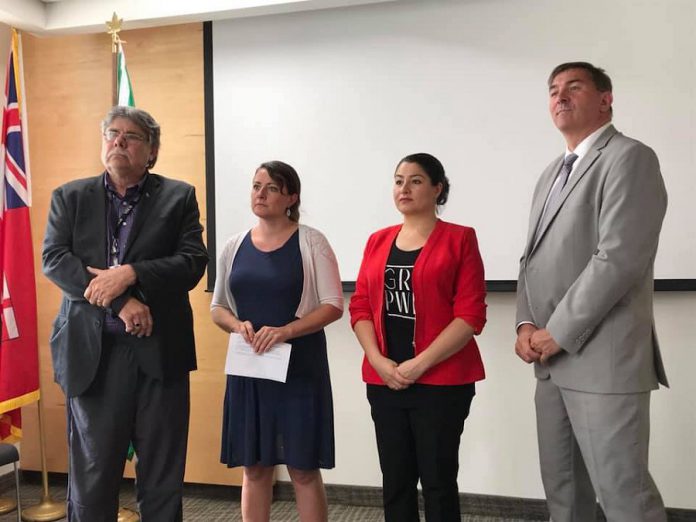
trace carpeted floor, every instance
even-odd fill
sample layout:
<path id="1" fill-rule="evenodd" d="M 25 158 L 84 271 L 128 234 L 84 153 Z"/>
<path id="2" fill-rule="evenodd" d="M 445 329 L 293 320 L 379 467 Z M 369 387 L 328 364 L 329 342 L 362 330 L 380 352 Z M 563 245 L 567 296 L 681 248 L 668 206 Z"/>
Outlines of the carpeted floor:
<path id="1" fill-rule="evenodd" d="M 241 521 L 238 488 L 212 488 L 197 486 L 187 486 L 186 494 L 184 498 L 184 521 L 188 522 Z M 334 522 L 383 522 L 382 510 L 377 507 L 347 505 L 332 503 L 329 507 L 329 521 Z M 272 507 L 271 520 L 281 522 L 299 522 L 294 503 L 287 500 L 276 500 Z M 24 508 L 36 505 L 40 500 L 42 489 L 39 484 L 23 481 L 21 486 L 22 504 Z M 121 494 L 122 507 L 136 509 L 133 486 L 132 482 L 124 482 Z M 462 515 L 462 522 L 530 522 L 514 518 L 498 518 L 467 515 Z M 52 499 L 57 502 L 65 500 L 65 488 L 60 486 L 51 486 L 50 491 Z M 13 522 L 17 520 L 16 511 L 5 515 L 0 515 L 0 522 Z M 4 487 L 0 494 L 6 498 L 14 495 L 13 483 L 11 488 Z"/>
<path id="2" fill-rule="evenodd" d="M 461 493 L 460 497 L 462 512 L 461 522 L 539 522 L 549 519 L 544 500 L 467 494 Z M 185 522 L 241 521 L 240 506 L 240 487 L 234 487 L 186 484 L 183 507 Z M 327 485 L 327 495 L 329 499 L 329 522 L 383 522 L 380 488 Z M 271 518 L 273 522 L 300 522 L 295 509 L 292 487 L 288 482 L 278 482 L 275 487 Z M 21 491 L 23 507 L 36 506 L 41 498 L 40 474 L 35 472 L 23 472 L 21 480 Z M 57 502 L 65 502 L 67 476 L 63 474 L 49 474 L 50 496 Z M 668 522 L 696 522 L 696 510 L 668 508 Z M 124 479 L 120 498 L 123 507 L 136 509 L 133 480 Z M 5 475 L 0 478 L 0 497 L 15 497 L 13 475 Z M 17 518 L 16 512 L 0 515 L 0 522 L 15 522 Z M 606 520 L 599 511 L 598 521 Z"/>
<path id="3" fill-rule="evenodd" d="M 539 522 L 549 519 L 544 500 L 467 494 L 461 493 L 460 498 L 463 522 Z M 186 484 L 183 505 L 184 522 L 241 521 L 239 487 Z M 383 522 L 380 488 L 327 485 L 327 495 L 329 499 L 329 522 Z M 291 484 L 279 481 L 275 487 L 271 518 L 273 522 L 299 522 L 294 503 L 294 496 Z M 24 472 L 21 479 L 22 504 L 24 508 L 37 505 L 41 498 L 40 474 L 33 472 Z M 49 479 L 51 498 L 57 502 L 65 502 L 67 476 L 63 474 L 50 474 Z M 133 480 L 124 479 L 120 497 L 122 507 L 136 509 Z M 668 512 L 668 522 L 696 522 L 696 510 L 670 508 Z M 0 476 L 0 497 L 14 497 L 14 481 L 11 475 Z M 16 512 L 0 515 L 0 522 L 15 522 L 17 518 Z M 598 509 L 598 521 L 606 520 Z"/>

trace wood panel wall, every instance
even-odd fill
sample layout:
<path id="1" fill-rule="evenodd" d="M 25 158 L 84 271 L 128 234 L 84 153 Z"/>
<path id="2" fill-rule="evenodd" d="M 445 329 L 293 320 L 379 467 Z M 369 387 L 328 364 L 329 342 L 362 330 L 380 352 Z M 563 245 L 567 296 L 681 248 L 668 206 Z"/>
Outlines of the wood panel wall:
<path id="1" fill-rule="evenodd" d="M 45 416 L 47 463 L 49 471 L 67 472 L 65 397 L 54 382 L 48 341 L 51 325 L 59 307 L 60 291 L 41 274 L 40 253 L 51 193 L 54 188 L 70 180 L 96 175 L 103 170 L 100 160 L 100 121 L 111 106 L 111 55 L 110 36 L 103 34 L 39 38 L 23 34 L 24 61 L 33 197 L 32 219 L 36 269 L 42 391 Z M 128 68 L 137 106 L 150 112 L 162 126 L 162 144 L 155 172 L 195 185 L 204 227 L 206 214 L 205 193 L 203 60 L 203 36 L 201 23 L 122 32 Z M 198 355 L 198 371 L 192 373 L 192 404 L 186 482 L 221 484 L 241 484 L 240 470 L 229 470 L 219 462 L 222 406 L 225 382 L 223 371 L 227 337 L 212 324 L 209 313 L 210 295 L 204 291 L 205 277 L 191 293 Z M 21 447 L 23 469 L 40 470 L 36 406 L 24 409 L 24 436 Z M 133 469 L 129 464 L 125 474 L 133 477 Z"/>

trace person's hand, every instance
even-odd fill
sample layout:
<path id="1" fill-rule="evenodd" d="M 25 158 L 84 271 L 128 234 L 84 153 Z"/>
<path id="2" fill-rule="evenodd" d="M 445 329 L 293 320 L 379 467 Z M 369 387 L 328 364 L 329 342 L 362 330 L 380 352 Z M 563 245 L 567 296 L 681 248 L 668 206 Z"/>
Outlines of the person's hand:
<path id="1" fill-rule="evenodd" d="M 108 269 L 99 269 L 88 266 L 86 268 L 89 273 L 95 276 L 89 283 L 84 293 L 85 298 L 91 305 L 108 308 L 113 300 L 125 292 L 128 287 L 135 283 L 136 277 L 134 270 L 130 265 L 122 265 Z"/>
<path id="2" fill-rule="evenodd" d="M 544 329 L 539 329 L 532 334 L 530 341 L 532 349 L 540 355 L 539 361 L 543 364 L 547 362 L 553 356 L 561 352 L 561 348 L 557 343 L 548 330 Z"/>
<path id="3" fill-rule="evenodd" d="M 240 334 L 243 338 L 248 344 L 252 344 L 255 334 L 254 330 L 253 325 L 250 321 L 238 321 L 238 322 L 233 329 L 234 332 Z"/>
<path id="4" fill-rule="evenodd" d="M 417 381 L 427 369 L 420 359 L 414 357 L 403 362 L 397 366 L 397 371 L 401 376 L 410 381 L 413 382 Z"/>
<path id="5" fill-rule="evenodd" d="M 291 337 L 290 331 L 287 325 L 282 327 L 275 327 L 265 326 L 259 329 L 253 336 L 251 344 L 255 352 L 259 354 L 263 354 L 271 349 L 273 345 L 284 342 Z"/>
<path id="6" fill-rule="evenodd" d="M 524 362 L 531 363 L 539 360 L 541 355 L 533 349 L 531 345 L 531 340 L 533 333 L 538 330 L 535 325 L 526 323 L 519 326 L 517 333 L 517 339 L 515 343 L 515 352 Z"/>
<path id="7" fill-rule="evenodd" d="M 139 337 L 147 337 L 151 335 L 153 326 L 153 322 L 149 307 L 134 297 L 130 297 L 126 302 L 117 316 L 125 323 L 126 332 Z"/>
<path id="8" fill-rule="evenodd" d="M 402 390 L 407 388 L 416 381 L 401 375 L 398 370 L 398 366 L 396 362 L 381 355 L 369 362 L 387 386 L 393 390 Z"/>

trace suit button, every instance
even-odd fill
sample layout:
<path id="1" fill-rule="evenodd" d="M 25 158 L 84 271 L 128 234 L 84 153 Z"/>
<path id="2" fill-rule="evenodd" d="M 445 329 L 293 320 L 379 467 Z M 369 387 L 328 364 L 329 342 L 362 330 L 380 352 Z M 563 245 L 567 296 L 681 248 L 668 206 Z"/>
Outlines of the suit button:
<path id="1" fill-rule="evenodd" d="M 99 321 L 95 321 L 95 326 L 101 326 L 101 322 Z"/>

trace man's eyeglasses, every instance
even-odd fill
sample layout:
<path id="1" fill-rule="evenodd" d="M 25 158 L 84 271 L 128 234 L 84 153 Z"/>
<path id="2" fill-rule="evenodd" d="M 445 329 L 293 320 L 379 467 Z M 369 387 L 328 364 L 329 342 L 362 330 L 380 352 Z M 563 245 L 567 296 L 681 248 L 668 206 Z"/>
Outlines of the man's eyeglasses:
<path id="1" fill-rule="evenodd" d="M 107 129 L 103 135 L 105 140 L 110 142 L 120 137 L 128 143 L 139 143 L 148 141 L 146 136 L 137 133 L 131 132 L 123 132 L 118 130 L 112 129 Z"/>

